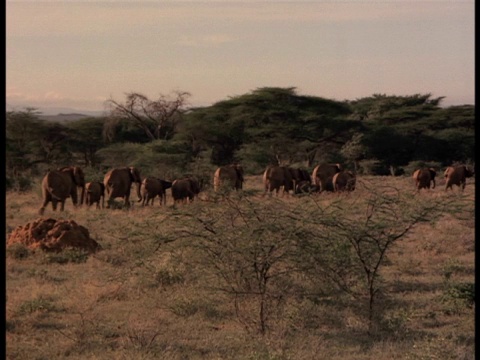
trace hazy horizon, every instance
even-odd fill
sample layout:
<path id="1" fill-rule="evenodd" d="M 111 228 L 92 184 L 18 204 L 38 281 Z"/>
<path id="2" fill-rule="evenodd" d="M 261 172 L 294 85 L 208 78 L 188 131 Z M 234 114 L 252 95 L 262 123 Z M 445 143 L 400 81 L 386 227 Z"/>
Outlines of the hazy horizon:
<path id="1" fill-rule="evenodd" d="M 205 106 L 264 87 L 295 87 L 298 94 L 340 100 L 352 100 L 377 94 L 395 95 L 399 96 L 430 93 L 434 97 L 445 97 L 441 106 L 475 104 L 474 57 L 474 2 L 416 1 L 311 1 L 307 2 L 269 1 L 189 1 L 94 1 L 77 2 L 56 1 L 38 2 L 8 0 L 6 5 L 6 107 L 19 109 L 25 107 L 74 109 L 80 111 L 104 111 L 104 102 L 110 98 L 123 102 L 125 93 L 135 91 L 154 99 L 178 90 L 190 92 L 190 106 Z"/>

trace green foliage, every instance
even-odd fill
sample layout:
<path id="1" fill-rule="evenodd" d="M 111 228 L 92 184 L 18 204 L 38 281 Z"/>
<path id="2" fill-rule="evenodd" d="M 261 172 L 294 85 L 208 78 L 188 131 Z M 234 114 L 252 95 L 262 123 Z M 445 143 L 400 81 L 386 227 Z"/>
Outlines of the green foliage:
<path id="1" fill-rule="evenodd" d="M 21 171 L 25 171 L 33 166 L 38 160 L 41 147 L 41 135 L 46 131 L 45 122 L 40 121 L 38 117 L 39 113 L 33 109 L 26 109 L 25 111 L 13 112 L 7 112 L 6 117 L 6 170 L 15 173 Z"/>
<path id="2" fill-rule="evenodd" d="M 23 259 L 27 258 L 30 254 L 30 250 L 23 244 L 19 243 L 15 243 L 7 247 L 6 251 L 8 256 L 9 256 L 15 259 Z"/>
<path id="3" fill-rule="evenodd" d="M 155 276 L 155 280 L 159 283 L 158 284 L 165 288 L 176 284 L 181 284 L 184 282 L 184 278 L 183 274 L 179 272 L 172 269 L 166 268 L 168 269 L 160 269 L 156 272 Z"/>
<path id="4" fill-rule="evenodd" d="M 145 175 L 163 176 L 167 178 L 181 177 L 201 163 L 202 170 L 240 161 L 248 174 L 259 174 L 270 164 L 292 165 L 297 164 L 311 168 L 321 162 L 342 162 L 348 168 L 359 172 L 383 175 L 401 174 L 401 168 L 413 161 L 432 161 L 447 167 L 454 162 L 475 163 L 475 105 L 465 105 L 440 108 L 442 97 L 432 99 L 431 94 L 417 94 L 405 96 L 378 94 L 352 101 L 337 101 L 314 96 L 298 95 L 295 88 L 265 87 L 215 103 L 211 106 L 185 110 L 188 93 L 177 92 L 172 100 L 162 95 L 154 101 L 138 93 L 127 93 L 125 104 L 111 99 L 112 111 L 109 117 L 89 118 L 63 123 L 40 120 L 38 111 L 30 108 L 23 111 L 6 112 L 6 155 L 7 189 L 28 189 L 29 185 L 18 175 L 29 172 L 32 176 L 48 168 L 73 165 L 105 171 L 113 167 L 134 165 L 142 169 Z M 378 161 L 377 167 L 367 165 Z"/>
<path id="5" fill-rule="evenodd" d="M 78 153 L 84 161 L 84 167 L 93 167 L 98 164 L 98 160 L 96 154 L 98 150 L 105 146 L 103 134 L 104 126 L 106 118 L 102 117 L 97 118 L 88 118 L 70 122 L 66 124 L 66 125 L 69 130 L 69 149 L 74 153 Z"/>
<path id="6" fill-rule="evenodd" d="M 55 263 L 59 264 L 76 263 L 83 263 L 87 261 L 89 256 L 89 253 L 85 251 L 77 249 L 66 249 L 57 253 L 49 253 L 45 254 L 43 262 L 48 263 Z"/>
<path id="7" fill-rule="evenodd" d="M 236 159 L 235 155 L 253 155 L 248 159 L 239 159 L 251 161 L 256 158 L 261 158 L 263 163 L 276 163 L 281 162 L 288 163 L 300 161 L 313 161 L 320 145 L 324 143 L 334 144 L 341 142 L 340 138 L 348 139 L 347 133 L 360 123 L 345 119 L 350 112 L 349 106 L 345 103 L 314 97 L 296 95 L 294 88 L 260 88 L 250 93 L 217 103 L 210 107 L 194 110 L 186 117 L 186 136 L 192 139 L 202 139 L 201 143 L 204 148 L 212 148 L 212 163 L 218 165 L 228 164 Z M 252 154 L 251 147 L 263 155 L 257 156 Z M 239 152 L 242 147 L 243 151 Z"/>
<path id="8" fill-rule="evenodd" d="M 441 297 L 441 301 L 444 306 L 444 312 L 449 315 L 456 314 L 465 310 L 465 308 L 472 307 L 475 303 L 475 283 L 448 283 Z"/>
<path id="9" fill-rule="evenodd" d="M 19 306 L 18 313 L 20 315 L 24 315 L 33 313 L 38 312 L 50 312 L 58 310 L 52 301 L 53 300 L 42 296 L 40 296 L 34 299 L 26 301 Z"/>
<path id="10" fill-rule="evenodd" d="M 186 239 L 184 246 L 196 255 L 187 259 L 191 266 L 202 270 L 198 275 L 208 279 L 209 290 L 228 295 L 234 304 L 238 320 L 250 331 L 265 334 L 279 319 L 285 306 L 294 299 L 316 295 L 321 302 L 334 296 L 339 301 L 345 300 L 350 296 L 365 300 L 360 307 L 366 322 L 371 323 L 382 316 L 375 305 L 378 294 L 387 290 L 382 286 L 381 270 L 388 262 L 389 254 L 393 246 L 411 232 L 417 223 L 436 222 L 443 213 L 458 211 L 450 202 L 455 200 L 436 199 L 420 202 L 410 193 L 401 193 L 396 189 L 387 186 L 369 189 L 366 197 L 348 202 L 337 200 L 327 207 L 321 206 L 314 197 L 305 197 L 300 205 L 271 198 L 259 203 L 254 203 L 240 194 L 223 195 L 223 206 L 204 207 L 200 212 L 194 205 L 175 215 L 176 222 L 183 218 L 179 228 L 184 229 L 168 235 L 178 240 Z M 308 280 L 300 285 L 296 280 L 298 276 Z M 220 199 L 209 199 L 216 202 Z"/>
<path id="11" fill-rule="evenodd" d="M 437 173 L 436 178 L 437 179 L 441 178 L 442 175 L 441 172 L 443 165 L 439 162 L 433 161 L 415 160 L 417 161 L 412 161 L 407 164 L 404 168 L 405 172 L 405 174 L 409 176 L 413 175 L 414 171 L 421 168 L 431 168 L 435 169 Z"/>
<path id="12" fill-rule="evenodd" d="M 31 190 L 36 180 L 29 176 L 27 172 L 19 174 L 8 174 L 7 172 L 6 179 L 6 190 L 11 190 L 19 192 L 25 192 Z"/>
<path id="13" fill-rule="evenodd" d="M 194 300 L 188 299 L 177 299 L 174 304 L 172 304 L 169 308 L 170 311 L 174 314 L 181 317 L 190 317 L 194 315 L 200 310 L 200 306 L 199 302 Z"/>

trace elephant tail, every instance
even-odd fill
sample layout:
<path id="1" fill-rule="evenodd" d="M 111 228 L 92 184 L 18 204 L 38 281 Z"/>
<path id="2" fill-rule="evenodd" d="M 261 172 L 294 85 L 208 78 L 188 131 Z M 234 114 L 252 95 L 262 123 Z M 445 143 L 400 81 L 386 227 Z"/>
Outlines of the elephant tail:
<path id="1" fill-rule="evenodd" d="M 63 198 L 56 195 L 55 193 L 55 189 L 51 187 L 47 187 L 48 194 L 49 192 L 51 196 L 51 197 L 56 200 L 62 201 L 63 199 Z"/>

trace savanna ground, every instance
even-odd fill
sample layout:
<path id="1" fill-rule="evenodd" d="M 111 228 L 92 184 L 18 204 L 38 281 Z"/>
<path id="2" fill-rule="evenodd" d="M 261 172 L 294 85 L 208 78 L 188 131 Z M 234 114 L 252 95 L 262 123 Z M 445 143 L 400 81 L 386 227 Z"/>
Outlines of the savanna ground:
<path id="1" fill-rule="evenodd" d="M 312 196 L 262 197 L 261 176 L 247 177 L 243 193 L 220 197 L 206 189 L 194 203 L 173 207 L 169 191 L 167 206 L 140 207 L 137 203 L 129 210 L 73 208 L 69 198 L 63 213 L 53 213 L 49 204 L 44 216 L 59 219 L 72 219 L 89 230 L 91 236 L 102 246 L 102 250 L 90 256 L 75 249 L 57 254 L 30 251 L 20 245 L 7 249 L 6 268 L 6 331 L 7 359 L 344 359 L 474 359 L 474 315 L 474 179 L 467 179 L 466 191 L 445 192 L 442 179 L 438 179 L 437 188 L 416 193 L 411 177 L 359 177 L 356 190 L 349 194 L 324 193 Z M 29 193 L 6 193 L 6 238 L 13 229 L 38 219 L 42 192 L 39 185 Z"/>

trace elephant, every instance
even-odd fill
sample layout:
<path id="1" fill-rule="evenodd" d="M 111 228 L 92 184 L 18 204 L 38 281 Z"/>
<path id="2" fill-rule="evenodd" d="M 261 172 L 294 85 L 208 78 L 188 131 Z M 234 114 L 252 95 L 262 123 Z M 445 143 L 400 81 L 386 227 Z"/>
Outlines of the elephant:
<path id="1" fill-rule="evenodd" d="M 294 192 L 297 193 L 297 188 L 299 188 L 299 184 L 302 183 L 302 187 L 304 188 L 305 186 L 305 182 L 311 184 L 311 177 L 308 171 L 304 169 L 288 167 L 288 171 L 289 170 L 292 177 L 293 185 Z"/>
<path id="2" fill-rule="evenodd" d="M 232 165 L 218 167 L 214 174 L 214 190 L 217 191 L 225 184 L 228 184 L 229 187 L 233 187 L 235 190 L 239 190 L 243 188 L 244 177 L 243 175 L 244 171 L 242 166 L 238 164 L 230 164 Z"/>
<path id="3" fill-rule="evenodd" d="M 318 192 L 319 190 L 319 186 L 311 183 L 311 181 L 306 180 L 302 180 L 297 183 L 295 187 L 295 194 L 307 193 L 311 193 Z"/>
<path id="4" fill-rule="evenodd" d="M 80 200 L 80 205 L 82 205 L 85 191 L 85 179 L 83 171 L 80 167 L 73 166 L 56 169 L 58 170 L 49 170 L 42 180 L 42 185 L 43 203 L 39 211 L 42 216 L 48 203 L 51 202 L 53 211 L 56 211 L 57 203 L 60 202 L 60 211 L 64 211 L 65 200 L 69 197 L 71 197 L 74 206 L 77 207 L 78 200 L 77 187 L 81 187 L 82 190 Z"/>
<path id="5" fill-rule="evenodd" d="M 355 190 L 356 179 L 356 175 L 353 172 L 345 170 L 345 171 L 342 170 L 334 175 L 332 179 L 332 182 L 334 189 L 335 192 L 347 191 L 351 191 Z"/>
<path id="6" fill-rule="evenodd" d="M 449 189 L 453 190 L 452 186 L 455 185 L 461 187 L 462 191 L 465 189 L 466 183 L 466 178 L 474 176 L 474 170 L 470 168 L 465 165 L 458 165 L 456 166 L 450 166 L 445 170 L 444 175 L 446 180 L 445 191 Z"/>
<path id="7" fill-rule="evenodd" d="M 283 186 L 283 192 L 288 194 L 289 190 L 294 189 L 294 183 L 293 178 L 291 172 L 289 168 L 285 166 L 268 166 L 264 172 L 263 177 L 265 193 L 270 193 L 275 190 L 277 197 L 280 190 Z"/>
<path id="8" fill-rule="evenodd" d="M 130 204 L 129 200 L 132 183 L 136 183 L 137 194 L 139 203 L 142 199 L 140 192 L 140 189 L 142 181 L 140 171 L 134 167 L 124 167 L 120 168 L 114 168 L 107 172 L 103 181 L 107 195 L 107 208 L 110 208 L 114 199 L 120 197 L 124 199 L 124 206 L 128 208 Z"/>
<path id="9" fill-rule="evenodd" d="M 431 188 L 434 189 L 436 185 L 435 178 L 436 174 L 436 170 L 433 168 L 420 168 L 422 169 L 417 169 L 413 174 L 412 176 L 415 182 L 415 187 L 416 185 L 417 190 L 419 190 L 423 188 L 427 189 Z"/>
<path id="10" fill-rule="evenodd" d="M 149 203 L 153 205 L 155 197 L 159 197 L 160 201 L 160 205 L 166 205 L 166 190 L 172 186 L 172 182 L 158 178 L 152 177 L 147 177 L 143 179 L 141 186 L 142 206 L 148 205 Z"/>
<path id="11" fill-rule="evenodd" d="M 101 208 L 104 208 L 105 190 L 105 186 L 102 182 L 98 181 L 95 181 L 86 183 L 85 188 L 85 204 L 89 207 L 95 203 L 98 210 L 100 207 L 100 200 L 101 202 Z"/>
<path id="12" fill-rule="evenodd" d="M 174 200 L 174 204 L 180 202 L 184 203 L 193 201 L 195 197 L 199 194 L 200 190 L 200 185 L 198 181 L 195 177 L 185 177 L 187 178 L 178 179 L 174 180 L 171 187 L 172 196 Z"/>
<path id="13" fill-rule="evenodd" d="M 328 191 L 334 191 L 333 182 L 333 176 L 338 173 L 342 170 L 342 165 L 338 164 L 323 164 L 317 165 L 314 169 L 312 173 L 312 180 L 313 184 L 318 185 L 320 189 L 319 192 Z"/>

